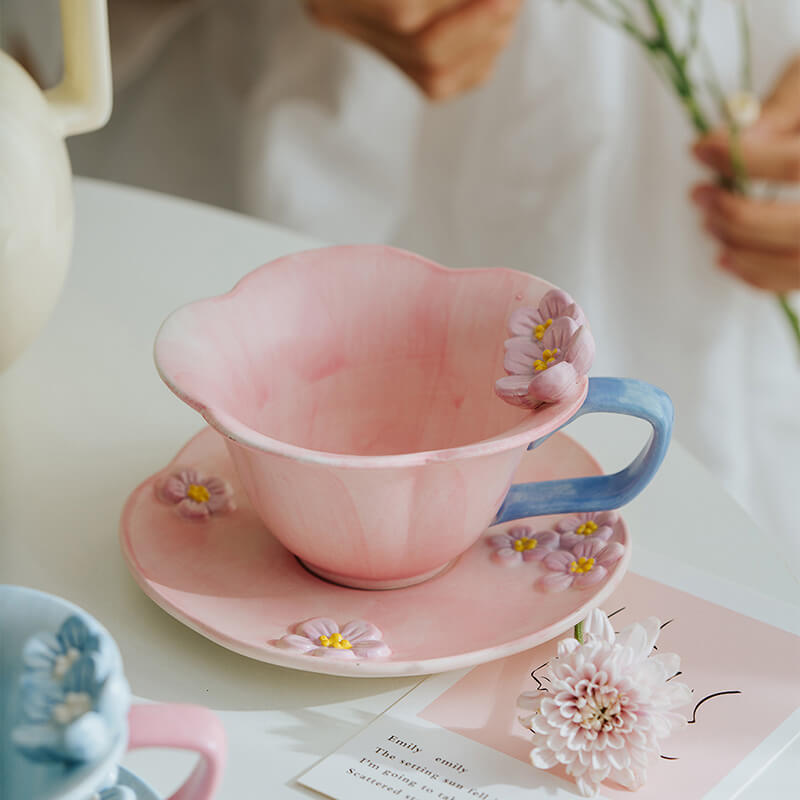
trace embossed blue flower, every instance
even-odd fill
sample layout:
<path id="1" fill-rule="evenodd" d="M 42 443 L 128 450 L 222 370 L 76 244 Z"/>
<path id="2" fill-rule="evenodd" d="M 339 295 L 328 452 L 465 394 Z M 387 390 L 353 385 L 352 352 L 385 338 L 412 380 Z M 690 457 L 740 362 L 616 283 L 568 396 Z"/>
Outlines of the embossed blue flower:
<path id="1" fill-rule="evenodd" d="M 19 750 L 34 761 L 61 760 L 71 762 L 86 762 L 99 757 L 108 751 L 120 733 L 130 704 L 130 690 L 120 670 L 105 674 L 105 661 L 99 652 L 84 653 L 73 661 L 60 682 L 44 670 L 33 669 L 24 676 L 22 682 L 22 704 L 26 722 L 13 730 L 12 739 Z"/>
<path id="2" fill-rule="evenodd" d="M 99 633 L 92 632 L 86 622 L 79 616 L 73 614 L 64 621 L 56 634 L 44 633 L 31 637 L 26 644 L 23 653 L 23 662 L 29 675 L 33 673 L 38 677 L 60 682 L 75 662 L 83 655 L 94 654 L 100 656 L 97 667 L 100 674 L 105 675 L 112 665 L 108 647 L 103 646 L 103 636 Z"/>

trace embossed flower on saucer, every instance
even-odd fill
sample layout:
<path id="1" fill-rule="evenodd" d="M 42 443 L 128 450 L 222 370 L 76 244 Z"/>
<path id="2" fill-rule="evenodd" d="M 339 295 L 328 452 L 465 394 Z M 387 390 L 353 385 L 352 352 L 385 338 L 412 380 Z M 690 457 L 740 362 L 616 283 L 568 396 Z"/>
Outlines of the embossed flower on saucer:
<path id="1" fill-rule="evenodd" d="M 542 562 L 548 572 L 537 581 L 537 587 L 547 592 L 562 591 L 572 586 L 579 589 L 591 586 L 603 580 L 608 575 L 608 568 L 618 561 L 624 553 L 624 546 L 616 542 L 609 543 L 595 539 L 579 543 L 571 550 L 557 550 L 548 554 Z"/>
<path id="2" fill-rule="evenodd" d="M 211 515 L 229 512 L 235 509 L 232 487 L 225 481 L 217 477 L 205 477 L 195 469 L 188 468 L 166 475 L 156 482 L 155 491 L 158 498 L 165 503 L 175 505 L 177 512 L 182 516 L 193 519 L 208 519 Z"/>
<path id="3" fill-rule="evenodd" d="M 565 517 L 558 521 L 555 527 L 556 531 L 560 533 L 560 550 L 570 550 L 582 542 L 593 540 L 600 541 L 608 541 L 613 533 L 613 526 L 620 517 L 616 511 L 606 511 L 575 514 Z"/>
<path id="4" fill-rule="evenodd" d="M 527 562 L 540 561 L 550 552 L 557 548 L 559 544 L 559 537 L 557 533 L 549 530 L 534 532 L 530 526 L 513 526 L 503 533 L 490 536 L 487 541 L 495 549 L 491 556 L 496 562 L 507 566 L 514 566 Z"/>
<path id="5" fill-rule="evenodd" d="M 317 617 L 295 625 L 295 632 L 284 636 L 275 643 L 278 647 L 317 657 L 343 659 L 369 659 L 389 657 L 391 650 L 383 640 L 382 632 L 374 625 L 362 620 L 353 620 L 340 627 L 332 618 Z"/>

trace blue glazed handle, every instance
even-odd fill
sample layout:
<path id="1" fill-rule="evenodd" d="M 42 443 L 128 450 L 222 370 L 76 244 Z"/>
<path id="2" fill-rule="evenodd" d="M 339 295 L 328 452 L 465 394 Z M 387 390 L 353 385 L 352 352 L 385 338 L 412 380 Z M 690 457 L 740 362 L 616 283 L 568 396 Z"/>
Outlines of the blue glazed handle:
<path id="1" fill-rule="evenodd" d="M 653 428 L 648 441 L 630 465 L 615 474 L 512 485 L 492 524 L 538 515 L 598 511 L 615 509 L 627 503 L 642 491 L 656 473 L 666 453 L 670 440 L 674 414 L 672 402 L 665 392 L 647 383 L 631 379 L 601 377 L 589 379 L 589 387 L 585 401 L 579 410 L 565 425 L 585 413 L 602 412 L 626 414 L 646 420 Z M 537 447 L 552 434 L 530 444 L 529 449 Z"/>

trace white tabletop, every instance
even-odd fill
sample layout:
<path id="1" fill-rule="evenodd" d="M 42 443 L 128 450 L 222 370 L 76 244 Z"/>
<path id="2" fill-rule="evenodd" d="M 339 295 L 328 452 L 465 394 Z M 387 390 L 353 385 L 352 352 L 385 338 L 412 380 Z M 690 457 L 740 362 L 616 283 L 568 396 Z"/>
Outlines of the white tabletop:
<path id="1" fill-rule="evenodd" d="M 117 542 L 118 519 L 126 496 L 140 481 L 163 466 L 202 424 L 200 417 L 172 395 L 160 381 L 151 360 L 152 343 L 159 324 L 170 311 L 188 301 L 226 291 L 245 273 L 276 256 L 316 245 L 305 237 L 248 218 L 173 198 L 97 182 L 77 180 L 75 254 L 62 299 L 44 333 L 0 378 L 0 582 L 28 585 L 64 596 L 87 609 L 107 626 L 118 640 L 134 692 L 149 699 L 201 703 L 221 712 L 230 740 L 229 766 L 220 796 L 224 800 L 257 800 L 317 796 L 293 784 L 293 778 L 348 738 L 415 683 L 416 679 L 345 679 L 309 674 L 266 665 L 228 652 L 174 621 L 141 593 L 124 566 Z M 786 568 L 776 545 L 676 441 L 652 485 L 624 511 L 634 542 L 634 570 L 638 551 L 646 549 L 668 569 L 679 561 L 800 607 L 800 589 Z M 588 447 L 608 471 L 628 463 L 646 432 L 630 419 L 591 415 L 570 426 L 569 433 Z M 166 794 L 189 768 L 186 758 L 142 752 L 125 762 Z M 782 771 L 769 770 L 743 796 L 781 797 Z"/>

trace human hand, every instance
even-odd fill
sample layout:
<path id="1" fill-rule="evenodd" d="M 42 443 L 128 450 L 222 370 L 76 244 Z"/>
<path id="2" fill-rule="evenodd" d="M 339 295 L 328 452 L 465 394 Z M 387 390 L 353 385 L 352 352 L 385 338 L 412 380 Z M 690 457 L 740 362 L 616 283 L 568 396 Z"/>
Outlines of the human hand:
<path id="1" fill-rule="evenodd" d="M 340 31 L 374 48 L 403 71 L 429 98 L 437 100 L 448 98 L 484 83 L 490 77 L 496 59 L 510 38 L 522 0 L 308 0 L 307 7 L 310 14 L 320 25 Z"/>
<path id="2" fill-rule="evenodd" d="M 705 229 L 722 245 L 719 257 L 720 266 L 753 286 L 778 292 L 800 289 L 800 203 L 759 199 L 729 192 L 715 184 L 703 183 L 692 188 L 692 199 L 702 210 Z M 741 160 L 750 178 L 796 184 L 800 184 L 800 56 L 786 69 L 764 104 L 759 120 L 740 135 Z M 717 131 L 695 142 L 693 152 L 698 159 L 721 175 L 732 176 L 731 144 L 727 132 Z"/>

